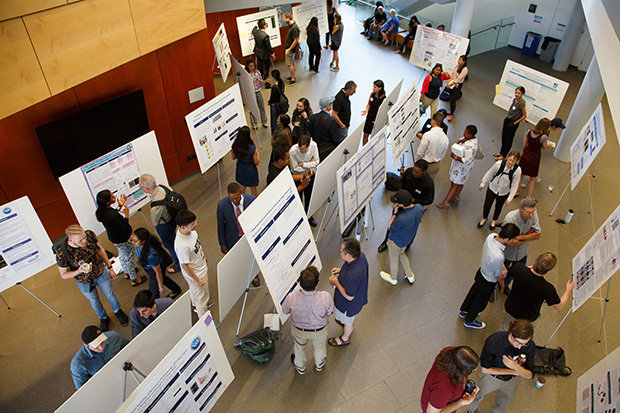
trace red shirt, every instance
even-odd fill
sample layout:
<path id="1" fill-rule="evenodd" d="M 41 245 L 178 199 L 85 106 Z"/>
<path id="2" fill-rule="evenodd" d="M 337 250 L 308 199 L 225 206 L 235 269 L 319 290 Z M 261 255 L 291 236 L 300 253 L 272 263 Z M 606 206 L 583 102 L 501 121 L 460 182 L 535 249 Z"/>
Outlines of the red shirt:
<path id="1" fill-rule="evenodd" d="M 438 371 L 436 367 L 436 358 L 435 361 L 425 380 L 421 397 L 421 403 L 422 411 L 426 412 L 428 404 L 438 409 L 441 409 L 450 403 L 455 401 L 462 397 L 464 389 L 463 385 L 455 384 L 449 381 L 447 371 Z"/>

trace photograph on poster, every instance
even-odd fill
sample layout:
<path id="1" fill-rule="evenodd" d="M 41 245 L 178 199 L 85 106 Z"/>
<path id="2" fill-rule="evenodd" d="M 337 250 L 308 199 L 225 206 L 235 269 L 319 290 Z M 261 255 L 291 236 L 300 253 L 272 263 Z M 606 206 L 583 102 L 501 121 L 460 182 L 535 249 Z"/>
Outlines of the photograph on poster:
<path id="1" fill-rule="evenodd" d="M 408 148 L 419 128 L 420 121 L 419 106 L 419 94 L 415 80 L 392 107 L 388 111 L 388 119 L 390 130 L 390 136 L 392 147 L 394 164 L 398 164 L 398 161 Z"/>
<path id="2" fill-rule="evenodd" d="M 601 104 L 599 104 L 595 111 L 571 146 L 571 190 L 573 190 L 592 164 L 606 142 L 606 133 Z"/>
<path id="3" fill-rule="evenodd" d="M 328 32 L 327 11 L 325 1 L 316 0 L 300 4 L 300 5 L 292 7 L 293 20 L 296 22 L 300 29 L 300 36 L 299 41 L 304 42 L 307 38 L 307 33 L 305 29 L 308 25 L 312 17 L 317 17 L 318 21 L 318 27 L 319 33 L 324 34 Z"/>
<path id="4" fill-rule="evenodd" d="M 469 43 L 469 39 L 458 36 L 439 30 L 419 25 L 416 34 L 409 61 L 413 65 L 429 71 L 438 63 L 442 64 L 444 71 L 449 73 L 457 66 L 459 57 L 466 54 Z"/>
<path id="5" fill-rule="evenodd" d="M 616 413 L 620 412 L 620 347 L 609 354 L 602 360 L 580 377 L 577 384 L 577 413 Z"/>
<path id="6" fill-rule="evenodd" d="M 265 19 L 267 26 L 265 29 L 266 33 L 270 36 L 270 42 L 272 47 L 276 47 L 281 45 L 281 39 L 279 29 L 280 25 L 278 21 L 278 11 L 273 8 L 244 16 L 240 16 L 236 18 L 242 52 L 242 56 L 247 56 L 253 54 L 254 44 L 254 38 L 251 31 L 257 26 L 257 22 L 261 19 Z"/>
<path id="7" fill-rule="evenodd" d="M 229 73 L 231 68 L 231 53 L 229 44 L 225 28 L 222 22 L 212 41 L 214 48 L 216 57 L 222 78 L 223 82 L 226 82 Z"/>

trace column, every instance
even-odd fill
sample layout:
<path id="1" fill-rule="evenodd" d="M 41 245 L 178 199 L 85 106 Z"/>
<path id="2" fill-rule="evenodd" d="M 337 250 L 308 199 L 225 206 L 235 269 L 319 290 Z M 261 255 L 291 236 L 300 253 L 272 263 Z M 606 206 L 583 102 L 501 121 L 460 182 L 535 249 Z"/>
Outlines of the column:
<path id="1" fill-rule="evenodd" d="M 567 25 L 566 30 L 556 53 L 554 62 L 553 69 L 557 71 L 563 72 L 567 71 L 570 61 L 572 57 L 580 35 L 585 23 L 585 17 L 581 3 L 581 0 L 576 0 L 572 12 L 571 16 Z"/>
<path id="2" fill-rule="evenodd" d="M 455 35 L 467 38 L 470 28 L 474 10 L 475 0 L 457 0 L 454 11 L 450 32 Z"/>

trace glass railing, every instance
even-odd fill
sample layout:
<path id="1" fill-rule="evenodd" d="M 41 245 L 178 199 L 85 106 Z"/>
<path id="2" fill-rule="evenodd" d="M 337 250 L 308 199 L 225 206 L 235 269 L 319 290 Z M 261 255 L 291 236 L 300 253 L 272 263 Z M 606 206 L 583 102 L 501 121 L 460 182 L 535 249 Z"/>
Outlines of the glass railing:
<path id="1" fill-rule="evenodd" d="M 470 51 L 469 56 L 472 56 L 507 46 L 512 27 L 515 23 L 514 16 L 494 21 L 472 31 L 470 42 Z"/>

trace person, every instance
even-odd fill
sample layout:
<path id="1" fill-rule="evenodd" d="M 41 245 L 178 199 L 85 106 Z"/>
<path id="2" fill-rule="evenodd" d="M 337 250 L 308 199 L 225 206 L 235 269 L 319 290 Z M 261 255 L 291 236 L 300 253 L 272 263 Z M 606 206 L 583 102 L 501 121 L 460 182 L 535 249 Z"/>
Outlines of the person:
<path id="1" fill-rule="evenodd" d="M 497 283 L 499 283 L 501 293 L 503 289 L 503 281 L 506 276 L 507 271 L 504 265 L 504 250 L 509 242 L 519 235 L 519 230 L 517 226 L 513 224 L 506 224 L 502 228 L 499 234 L 492 233 L 488 235 L 483 246 L 481 264 L 475 275 L 474 283 L 470 289 L 460 308 L 459 317 L 465 319 L 464 322 L 465 327 L 476 329 L 483 329 L 486 325 L 485 323 L 477 320 L 476 317 L 485 309 L 490 296 L 493 292 Z"/>
<path id="2" fill-rule="evenodd" d="M 424 124 L 417 134 L 416 133 L 417 138 L 421 140 L 424 134 L 433 128 L 431 123 L 433 117 L 429 117 Z M 441 114 L 443 117 L 440 125 L 439 125 L 447 136 L 448 130 L 448 125 L 444 121 L 448 115 L 448 111 L 442 108 L 437 110 L 436 114 Z"/>
<path id="3" fill-rule="evenodd" d="M 262 91 L 262 87 L 265 83 L 262 76 L 260 71 L 256 70 L 256 66 L 254 62 L 249 58 L 246 62 L 245 68 L 252 78 L 255 95 L 260 115 L 260 121 L 265 129 L 268 127 L 267 118 L 265 107 L 264 98 Z M 256 128 L 258 124 L 259 120 L 254 118 L 254 115 L 250 112 L 251 119 L 253 127 Z"/>
<path id="4" fill-rule="evenodd" d="M 297 53 L 299 42 L 300 30 L 297 24 L 293 19 L 292 13 L 284 13 L 284 21 L 289 25 L 285 39 L 285 63 L 288 67 L 291 76 L 285 79 L 289 81 L 289 86 L 293 86 L 296 84 L 296 80 L 295 76 L 296 68 L 295 54 Z"/>
<path id="5" fill-rule="evenodd" d="M 270 36 L 266 32 L 267 24 L 265 19 L 260 19 L 252 31 L 252 35 L 254 39 L 254 47 L 253 51 L 257 58 L 258 69 L 264 81 L 268 78 L 271 59 L 276 59 L 270 42 Z"/>
<path id="6" fill-rule="evenodd" d="M 420 401 L 423 413 L 434 413 L 453 412 L 472 403 L 478 391 L 477 386 L 471 394 L 464 391 L 468 377 L 478 366 L 480 359 L 474 350 L 467 346 L 447 347 L 441 350 L 427 375 L 424 383 Z"/>
<path id="7" fill-rule="evenodd" d="M 161 293 L 164 291 L 164 286 L 168 288 L 172 292 L 166 297 L 175 298 L 182 293 L 181 287 L 165 273 L 165 268 L 172 263 L 172 259 L 168 252 L 164 249 L 159 239 L 145 228 L 142 227 L 135 230 L 131 236 L 130 239 L 135 248 L 136 255 L 139 263 L 149 276 L 149 289 L 155 298 L 159 298 Z"/>
<path id="8" fill-rule="evenodd" d="M 481 374 L 478 385 L 479 389 L 474 401 L 468 408 L 469 413 L 475 412 L 483 398 L 491 392 L 497 391 L 496 399 L 491 412 L 506 412 L 514 396 L 518 382 L 517 376 L 532 380 L 534 373 L 534 361 L 536 346 L 532 339 L 534 328 L 528 320 L 515 320 L 510 323 L 507 331 L 500 331 L 489 336 L 486 340 L 480 356 Z"/>
<path id="9" fill-rule="evenodd" d="M 150 290 L 143 290 L 138 292 L 133 303 L 134 307 L 131 311 L 130 314 L 132 333 L 132 338 L 134 338 L 138 335 L 159 316 L 174 303 L 173 299 L 168 297 L 164 298 L 155 298 Z"/>
<path id="10" fill-rule="evenodd" d="M 363 29 L 364 29 L 360 34 L 365 35 L 363 36 L 368 36 L 371 28 L 371 24 L 375 21 L 380 9 L 383 10 L 384 5 L 382 1 L 377 1 L 375 4 L 375 9 L 372 16 L 363 21 Z"/>
<path id="11" fill-rule="evenodd" d="M 265 81 L 272 85 L 271 88 L 271 93 L 268 102 L 270 106 L 271 128 L 271 134 L 273 135 L 277 128 L 277 122 L 278 116 L 282 114 L 278 108 L 278 104 L 282 95 L 285 96 L 284 92 L 285 88 L 285 84 L 281 77 L 279 70 L 275 69 L 271 72 L 272 77 Z"/>
<path id="12" fill-rule="evenodd" d="M 531 177 L 527 187 L 526 197 L 531 198 L 539 171 L 541 156 L 541 152 L 555 145 L 547 139 L 551 125 L 551 121 L 547 118 L 542 118 L 533 129 L 529 129 L 524 138 L 521 159 L 519 163 L 522 173 L 519 182 L 520 186 L 524 176 Z"/>
<path id="13" fill-rule="evenodd" d="M 96 215 L 97 220 L 102 223 L 106 230 L 109 240 L 118 248 L 118 256 L 121 266 L 126 278 L 131 279 L 131 285 L 136 286 L 146 281 L 146 279 L 137 275 L 133 255 L 133 247 L 129 239 L 132 233 L 132 229 L 129 223 L 129 210 L 125 204 L 126 200 L 125 194 L 117 198 L 108 190 L 102 190 L 97 194 L 96 199 L 97 206 Z M 118 206 L 115 210 L 111 206 L 118 201 Z M 123 215 L 119 212 L 123 210 Z"/>
<path id="14" fill-rule="evenodd" d="M 108 362 L 121 350 L 130 342 L 115 331 L 109 331 L 105 333 L 98 327 L 91 325 L 83 329 L 81 336 L 83 344 L 71 360 L 70 371 L 77 391 Z"/>
<path id="15" fill-rule="evenodd" d="M 433 181 L 439 170 L 441 161 L 445 155 L 449 145 L 449 140 L 447 136 L 440 126 L 444 118 L 441 114 L 436 113 L 432 116 L 431 123 L 432 128 L 422 136 L 421 141 L 416 151 L 415 156 L 415 160 L 423 159 L 429 163 L 428 174 L 432 177 Z"/>
<path id="16" fill-rule="evenodd" d="M 415 40 L 416 33 L 417 31 L 417 27 L 420 23 L 417 17 L 414 14 L 410 19 L 408 29 L 408 33 L 405 37 L 402 44 L 395 52 L 397 54 L 404 53 L 407 48 L 409 41 Z"/>
<path id="17" fill-rule="evenodd" d="M 292 144 L 296 144 L 300 135 L 305 134 L 309 134 L 310 117 L 312 116 L 312 110 L 310 106 L 310 103 L 307 98 L 303 97 L 299 99 L 293 112 L 291 120 L 293 125 L 292 134 Z"/>
<path id="18" fill-rule="evenodd" d="M 505 313 L 502 325 L 503 330 L 512 321 L 518 319 L 527 319 L 535 325 L 540 317 L 540 310 L 544 302 L 558 310 L 562 310 L 571 299 L 571 295 L 576 283 L 571 279 L 567 280 L 565 293 L 560 297 L 552 284 L 543 277 L 554 268 L 557 262 L 557 258 L 552 252 L 545 252 L 536 257 L 532 266 L 526 266 L 521 263 L 516 263 L 510 267 L 509 272 L 514 279 L 512 290 L 505 303 Z"/>
<path id="19" fill-rule="evenodd" d="M 467 59 L 467 55 L 461 55 L 458 60 L 457 65 L 451 73 L 450 78 L 446 86 L 446 89 L 450 90 L 450 112 L 447 120 L 452 122 L 456 107 L 456 101 L 462 97 L 462 90 L 463 84 L 468 75 Z"/>
<path id="20" fill-rule="evenodd" d="M 292 146 L 289 152 L 290 160 L 290 167 L 292 175 L 299 175 L 310 174 L 310 183 L 303 189 L 304 207 L 306 212 L 308 212 L 316 169 L 320 161 L 317 143 L 311 140 L 310 135 L 301 135 L 297 144 Z M 312 216 L 308 220 L 309 224 L 314 228 L 318 225 Z"/>
<path id="21" fill-rule="evenodd" d="M 523 97 L 526 94 L 524 86 L 518 86 L 515 90 L 515 96 L 508 110 L 508 112 L 503 122 L 502 135 L 502 142 L 499 154 L 494 154 L 494 156 L 500 155 L 505 158 L 511 149 L 515 134 L 518 128 L 520 122 L 524 121 L 527 117 L 526 103 Z"/>
<path id="22" fill-rule="evenodd" d="M 491 224 L 489 229 L 494 230 L 504 205 L 508 206 L 513 199 L 518 189 L 521 172 L 518 162 L 520 158 L 520 154 L 516 151 L 511 151 L 506 159 L 496 161 L 494 165 L 486 172 L 479 187 L 480 192 L 486 186 L 488 186 L 483 207 L 483 216 L 477 227 L 482 228 L 487 221 L 493 202 L 495 202 L 495 208 Z"/>
<path id="23" fill-rule="evenodd" d="M 259 153 L 251 137 L 251 133 L 250 128 L 246 126 L 242 126 L 238 131 L 237 135 L 232 145 L 231 156 L 233 160 L 237 159 L 236 170 L 236 180 L 241 186 L 241 190 L 244 194 L 248 186 L 253 196 L 258 196 L 258 189 L 259 179 L 257 167 L 260 161 Z"/>
<path id="24" fill-rule="evenodd" d="M 175 242 L 175 249 L 180 260 L 182 273 L 189 286 L 190 298 L 198 316 L 200 318 L 205 314 L 208 308 L 214 304 L 209 300 L 210 296 L 208 282 L 208 268 L 207 263 L 200 240 L 196 231 L 197 225 L 197 219 L 193 212 L 186 210 L 181 210 L 177 215 L 177 223 L 179 227 L 177 231 L 177 236 Z"/>
<path id="25" fill-rule="evenodd" d="M 330 63 L 330 69 L 333 73 L 339 71 L 339 50 L 342 43 L 344 28 L 342 21 L 341 15 L 337 13 L 334 16 L 334 24 L 331 33 L 331 43 L 330 47 L 333 52 L 332 60 Z"/>
<path id="26" fill-rule="evenodd" d="M 443 67 L 441 63 L 436 63 L 430 74 L 425 77 L 420 94 L 420 102 L 422 103 L 422 107 L 426 110 L 430 106 L 431 110 L 429 115 L 431 116 L 438 111 L 437 110 L 440 91 L 444 81 L 450 79 L 450 75 L 443 71 Z"/>
<path id="27" fill-rule="evenodd" d="M 379 33 L 380 29 L 387 21 L 387 14 L 385 11 L 383 6 L 378 7 L 373 20 L 370 25 L 369 30 L 367 37 L 368 40 L 372 40 L 376 32 L 377 35 L 377 40 L 380 41 L 382 36 Z"/>
<path id="28" fill-rule="evenodd" d="M 268 169 L 267 184 L 270 184 L 285 168 L 288 169 L 290 159 L 288 150 L 283 147 L 279 147 L 274 151 L 273 162 L 270 164 Z M 312 170 L 308 170 L 305 174 L 299 175 L 292 174 L 293 179 L 296 184 L 296 188 L 300 193 L 309 185 L 312 174 Z"/>
<path id="29" fill-rule="evenodd" d="M 325 36 L 325 44 L 324 49 L 328 49 L 330 46 L 330 39 L 335 23 L 334 17 L 337 12 L 337 5 L 333 4 L 333 0 L 326 0 L 326 10 L 327 14 L 328 30 Z"/>
<path id="30" fill-rule="evenodd" d="M 350 80 L 345 83 L 345 85 L 335 96 L 332 108 L 332 116 L 337 122 L 341 136 L 341 141 L 345 139 L 348 135 L 348 129 L 350 125 L 351 113 L 351 107 L 350 98 L 356 91 L 357 86 L 355 82 Z"/>
<path id="31" fill-rule="evenodd" d="M 441 23 L 439 23 L 437 27 L 437 30 L 444 31 L 445 31 L 445 24 Z"/>
<path id="32" fill-rule="evenodd" d="M 162 205 L 152 206 L 153 202 L 162 201 L 166 199 L 166 192 L 162 187 L 157 185 L 155 178 L 149 174 L 142 174 L 139 180 L 139 185 L 142 190 L 149 195 L 151 202 L 150 208 L 151 216 L 151 223 L 155 228 L 164 246 L 169 252 L 172 257 L 175 265 L 167 268 L 168 273 L 172 273 L 180 271 L 179 261 L 174 248 L 176 223 L 172 221 L 172 217 L 166 205 Z"/>
<path id="33" fill-rule="evenodd" d="M 332 297 L 328 292 L 315 290 L 319 280 L 319 272 L 315 266 L 309 266 L 300 272 L 299 283 L 303 290 L 296 290 L 287 295 L 282 305 L 282 313 L 291 315 L 291 334 L 294 340 L 294 352 L 291 356 L 291 361 L 296 371 L 301 375 L 305 374 L 306 358 L 306 348 L 308 341 L 312 341 L 314 352 L 315 369 L 320 372 L 324 368 L 327 354 L 326 347 L 328 332 L 328 316 L 333 313 L 334 305 Z"/>
<path id="34" fill-rule="evenodd" d="M 399 29 L 399 20 L 395 9 L 392 8 L 389 12 L 389 17 L 386 23 L 382 26 L 381 31 L 381 35 L 383 39 L 383 44 L 387 46 L 391 41 L 388 37 L 397 33 Z"/>
<path id="35" fill-rule="evenodd" d="M 319 102 L 320 112 L 314 114 L 310 117 L 309 132 L 312 139 L 318 146 L 320 160 L 324 160 L 338 145 L 343 139 L 339 131 L 339 127 L 337 121 L 330 115 L 335 97 L 322 97 Z"/>
<path id="36" fill-rule="evenodd" d="M 273 158 L 275 150 L 280 147 L 284 147 L 288 151 L 293 144 L 292 139 L 292 132 L 289 126 L 290 124 L 290 117 L 286 114 L 280 114 L 277 119 L 277 129 L 273 135 L 272 133 L 271 142 L 272 150 L 271 152 L 270 163 L 273 162 Z"/>
<path id="37" fill-rule="evenodd" d="M 476 137 L 477 129 L 476 125 L 467 125 L 463 133 L 463 137 L 457 143 L 462 146 L 463 150 L 462 156 L 458 156 L 453 152 L 451 152 L 452 161 L 449 176 L 451 182 L 451 186 L 444 200 L 435 206 L 441 209 L 447 209 L 450 202 L 458 202 L 460 199 L 460 194 L 471 172 L 475 160 L 475 156 L 478 149 L 478 141 Z"/>
<path id="38" fill-rule="evenodd" d="M 551 124 L 549 128 L 549 131 L 555 131 L 559 129 L 565 129 L 566 127 L 563 123 L 562 119 L 557 117 L 551 120 Z M 547 141 L 548 148 L 549 147 L 555 147 L 555 143 L 553 142 Z M 538 175 L 535 179 L 536 184 L 537 183 L 541 181 L 541 180 L 539 176 Z M 523 183 L 520 186 L 524 189 L 527 185 Z"/>
<path id="39" fill-rule="evenodd" d="M 320 35 L 318 27 L 318 18 L 314 15 L 310 20 L 309 24 L 306 28 L 307 36 L 307 42 L 309 53 L 309 70 L 319 73 L 319 67 L 321 56 L 321 52 Z"/>
<path id="40" fill-rule="evenodd" d="M 366 107 L 364 111 L 362 111 L 362 116 L 366 116 L 366 118 L 363 130 L 363 145 L 367 144 L 370 134 L 372 133 L 379 108 L 385 99 L 386 97 L 383 81 L 379 79 L 373 82 L 372 92 L 371 93 Z"/>
<path id="41" fill-rule="evenodd" d="M 65 233 L 67 237 L 62 246 L 56 250 L 56 259 L 61 279 L 74 279 L 78 288 L 87 299 L 100 320 L 100 327 L 101 331 L 107 331 L 110 320 L 99 298 L 97 286 L 105 296 L 122 326 L 126 326 L 129 321 L 120 304 L 112 286 L 111 279 L 116 279 L 116 274 L 103 248 L 99 243 L 94 232 L 90 230 L 84 230 L 81 226 L 74 224 L 66 228 Z"/>
<path id="42" fill-rule="evenodd" d="M 379 272 L 382 279 L 393 285 L 397 284 L 399 265 L 399 260 L 405 274 L 405 277 L 410 284 L 414 283 L 415 277 L 412 271 L 409 259 L 406 253 L 406 249 L 413 241 L 415 237 L 424 212 L 423 206 L 413 203 L 413 197 L 407 190 L 401 189 L 392 196 L 391 200 L 394 204 L 392 215 L 388 225 L 388 237 L 387 246 L 389 257 L 390 274 L 384 271 Z"/>
<path id="43" fill-rule="evenodd" d="M 344 330 L 342 335 L 338 337 L 333 337 L 328 339 L 328 344 L 337 347 L 349 345 L 351 336 L 354 329 L 353 324 L 356 316 L 368 301 L 368 262 L 365 255 L 361 250 L 360 242 L 353 238 L 343 238 L 340 243 L 340 256 L 345 262 L 340 268 L 334 267 L 331 271 L 331 275 L 329 279 L 330 285 L 335 287 L 334 299 L 335 309 L 334 313 L 336 322 L 342 325 Z"/>

